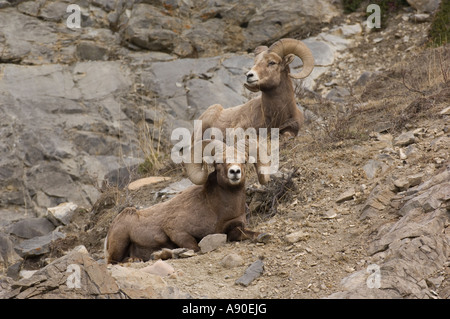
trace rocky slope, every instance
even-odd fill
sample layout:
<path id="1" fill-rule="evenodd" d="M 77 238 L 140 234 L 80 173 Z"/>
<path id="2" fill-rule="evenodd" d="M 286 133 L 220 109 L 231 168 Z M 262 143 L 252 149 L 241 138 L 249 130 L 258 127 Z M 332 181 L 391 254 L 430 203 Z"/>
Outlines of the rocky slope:
<path id="1" fill-rule="evenodd" d="M 343 16 L 337 3 L 305 1 L 301 7 L 295 1 L 265 2 L 257 6 L 252 0 L 236 11 L 237 1 L 202 1 L 117 2 L 81 1 L 82 28 L 71 30 L 65 26 L 67 1 L 0 1 L 0 147 L 2 154 L 0 161 L 0 297 L 5 298 L 204 298 L 357 298 L 449 298 L 449 202 L 450 198 L 449 125 L 449 48 L 423 49 L 431 17 L 418 19 L 416 10 L 407 6 L 390 18 L 388 26 L 379 32 L 367 29 L 363 12 Z M 243 90 L 244 72 L 252 63 L 251 49 L 288 35 L 305 39 L 319 65 L 308 79 L 297 85 L 298 101 L 308 120 L 297 138 L 282 141 L 281 169 L 268 187 L 258 187 L 252 174 L 248 186 L 249 223 L 252 228 L 273 234 L 267 244 L 226 243 L 212 251 L 164 261 L 106 266 L 102 261 L 103 240 L 112 218 L 126 205 L 144 207 L 171 196 L 187 185 L 180 168 L 167 163 L 168 137 L 174 127 L 187 126 L 212 102 L 230 106 L 245 102 L 250 96 Z M 159 172 L 172 179 L 144 186 L 126 187 L 129 182 L 142 176 L 143 169 Z M 252 263 L 257 277 L 240 279 Z M 275 195 L 279 198 L 277 210 L 270 206 Z"/>

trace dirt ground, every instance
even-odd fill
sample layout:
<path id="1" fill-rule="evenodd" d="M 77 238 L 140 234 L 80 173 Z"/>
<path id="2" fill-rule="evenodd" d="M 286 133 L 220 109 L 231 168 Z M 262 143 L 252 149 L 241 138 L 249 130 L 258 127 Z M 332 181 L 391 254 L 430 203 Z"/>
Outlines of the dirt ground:
<path id="1" fill-rule="evenodd" d="M 390 19 L 387 28 L 379 32 L 364 33 L 356 41 L 356 46 L 341 56 L 336 64 L 335 76 L 325 75 L 319 82 L 324 84 L 334 80 L 336 84 L 347 88 L 353 93 L 340 104 L 299 94 L 299 103 L 320 117 L 322 121 L 307 121 L 297 138 L 281 140 L 280 173 L 288 173 L 296 170 L 292 177 L 292 189 L 288 189 L 278 205 L 277 213 L 273 216 L 251 213 L 249 217 L 249 229 L 270 233 L 272 237 L 269 243 L 233 242 L 206 254 L 198 254 L 190 258 L 166 260 L 175 270 L 175 275 L 164 279 L 170 284 L 196 298 L 322 298 L 340 290 L 340 281 L 354 271 L 366 269 L 371 259 L 366 253 L 366 246 L 371 235 L 378 226 L 396 219 L 396 215 L 384 212 L 371 219 L 359 220 L 361 209 L 371 190 L 379 183 L 384 183 L 391 175 L 414 174 L 417 167 L 427 168 L 431 172 L 438 167 L 425 147 L 437 134 L 448 126 L 444 119 L 431 116 L 448 105 L 448 91 L 444 92 L 441 100 L 435 99 L 425 116 L 419 116 L 409 122 L 402 117 L 402 111 L 418 99 L 442 92 L 445 88 L 433 82 L 428 71 L 427 85 L 423 76 L 412 74 L 413 65 L 423 48 L 429 23 L 415 23 L 404 19 L 405 12 L 401 11 Z M 155 202 L 152 192 L 165 187 L 168 183 L 176 180 L 180 170 L 167 170 L 166 175 L 174 178 L 170 181 L 147 186 L 133 192 L 108 190 L 96 204 L 92 219 L 83 225 L 83 220 L 75 221 L 74 232 L 78 226 L 86 231 L 80 240 L 92 254 L 101 259 L 102 240 L 111 220 L 121 208 L 130 204 L 145 207 Z M 415 162 L 407 165 L 396 155 L 389 154 L 392 160 L 387 171 L 378 178 L 368 179 L 362 167 L 371 159 L 385 151 L 387 144 L 372 137 L 381 122 L 387 125 L 389 133 L 396 137 L 405 126 L 411 129 L 420 128 L 429 133 L 418 145 L 418 155 Z M 256 259 L 263 259 L 264 273 L 246 288 L 234 283 Z M 382 75 L 363 87 L 354 87 L 354 83 L 364 71 L 380 71 Z M 230 253 L 241 255 L 244 262 L 240 267 L 224 268 L 220 261 Z M 340 203 L 335 202 L 343 193 L 351 188 L 355 190 L 353 198 Z M 287 242 L 286 236 L 297 231 L 303 231 L 301 239 L 294 243 Z M 344 23 L 362 22 L 362 14 L 354 13 Z M 402 61 L 411 66 L 406 75 L 407 84 L 403 84 Z M 247 182 L 250 188 L 256 188 L 255 175 L 250 175 Z M 440 69 L 439 53 L 433 53 L 436 69 Z M 411 88 L 426 89 L 425 95 L 411 91 Z M 255 194 L 249 191 L 249 204 Z M 331 88 L 321 85 L 322 93 Z M 416 67 L 419 73 L 424 68 Z M 448 148 L 443 155 L 448 157 Z M 433 59 L 428 59 L 428 67 Z"/>

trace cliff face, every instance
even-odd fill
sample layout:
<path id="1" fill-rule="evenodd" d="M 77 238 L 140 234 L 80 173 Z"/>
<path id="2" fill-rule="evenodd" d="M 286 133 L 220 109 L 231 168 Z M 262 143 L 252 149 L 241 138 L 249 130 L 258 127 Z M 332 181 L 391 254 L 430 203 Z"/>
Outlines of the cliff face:
<path id="1" fill-rule="evenodd" d="M 395 13 L 379 33 L 367 28 L 365 10 L 343 16 L 340 7 L 327 1 L 196 1 L 184 0 L 130 1 L 80 0 L 80 28 L 69 29 L 67 21 L 74 12 L 68 9 L 70 1 L 0 1 L 0 297 L 16 298 L 86 297 L 137 298 L 174 297 L 249 298 L 383 297 L 448 298 L 449 227 L 449 171 L 448 46 L 432 50 L 423 48 L 432 16 L 406 6 Z M 269 243 L 229 243 L 203 256 L 187 252 L 171 253 L 193 258 L 170 260 L 176 275 L 162 278 L 141 271 L 154 261 L 110 267 L 101 266 L 103 241 L 112 219 L 125 206 L 145 207 L 170 197 L 188 185 L 180 168 L 170 164 L 170 134 L 175 127 L 192 128 L 192 123 L 210 104 L 221 103 L 225 108 L 243 103 L 253 96 L 244 90 L 245 73 L 253 64 L 252 50 L 259 45 L 268 45 L 285 36 L 301 39 L 312 49 L 317 66 L 307 80 L 294 82 L 300 109 L 304 110 L 306 121 L 298 137 L 280 142 L 280 170 L 267 187 L 256 187 L 250 175 L 247 195 L 251 228 L 273 234 Z M 173 180 L 129 190 L 126 186 L 147 171 L 156 172 L 160 169 Z M 264 256 L 261 275 L 245 288 L 233 284 L 259 256 Z M 79 265 L 81 290 L 72 290 L 68 265 Z M 222 266 L 225 259 L 239 260 L 235 266 Z M 296 58 L 290 68 L 299 70 L 301 63 Z M 18 273 L 39 268 L 36 273 Z M 57 211 L 69 207 L 60 217 Z"/>
<path id="2" fill-rule="evenodd" d="M 191 127 L 190 120 L 197 117 L 212 102 L 230 106 L 239 104 L 247 100 L 242 88 L 242 75 L 252 62 L 252 57 L 230 56 L 193 60 L 176 58 L 215 56 L 229 52 L 251 50 L 259 44 L 268 43 L 310 24 L 327 22 L 340 12 L 326 1 L 303 1 L 301 6 L 296 1 L 269 2 L 246 1 L 244 5 L 235 1 L 162 1 L 158 2 L 110 1 L 78 1 L 80 28 L 69 28 L 76 20 L 77 11 L 71 7 L 69 1 L 1 1 L 0 6 L 0 58 L 1 156 L 0 165 L 2 193 L 0 197 L 0 207 L 16 205 L 34 213 L 44 213 L 47 208 L 69 200 L 88 208 L 99 196 L 97 189 L 109 172 L 114 180 L 125 178 L 118 171 L 125 166 L 131 172 L 143 161 L 153 144 L 165 143 L 173 127 Z"/>

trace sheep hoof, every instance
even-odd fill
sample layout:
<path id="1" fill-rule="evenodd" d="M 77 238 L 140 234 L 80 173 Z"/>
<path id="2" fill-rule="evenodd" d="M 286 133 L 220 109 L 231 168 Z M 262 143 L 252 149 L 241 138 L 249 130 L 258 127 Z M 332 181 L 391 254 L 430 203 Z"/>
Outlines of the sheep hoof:
<path id="1" fill-rule="evenodd" d="M 272 236 L 268 233 L 261 233 L 263 234 L 259 234 L 256 238 L 256 242 L 261 243 L 267 244 L 270 239 Z"/>

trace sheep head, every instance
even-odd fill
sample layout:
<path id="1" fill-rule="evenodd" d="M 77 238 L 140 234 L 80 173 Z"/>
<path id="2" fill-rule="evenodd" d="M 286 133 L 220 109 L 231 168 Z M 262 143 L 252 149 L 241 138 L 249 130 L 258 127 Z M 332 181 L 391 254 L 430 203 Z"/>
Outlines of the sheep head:
<path id="1" fill-rule="evenodd" d="M 285 38 L 276 42 L 270 47 L 260 46 L 255 49 L 256 55 L 254 65 L 250 71 L 246 75 L 248 80 L 244 85 L 247 89 L 253 92 L 268 90 L 276 87 L 280 84 L 282 72 L 287 72 L 291 78 L 300 79 L 307 77 L 312 71 L 314 67 L 314 59 L 311 51 L 304 43 L 298 40 Z M 301 72 L 294 74 L 290 73 L 289 65 L 294 59 L 296 55 L 303 61 L 303 68 Z"/>
<path id="2" fill-rule="evenodd" d="M 212 164 L 217 172 L 218 184 L 224 186 L 237 186 L 244 185 L 245 181 L 245 163 L 250 161 L 247 153 L 241 151 L 218 140 L 207 140 L 197 141 L 191 149 L 191 159 L 195 159 L 194 150 L 201 150 L 203 155 L 200 163 L 193 162 L 189 163 L 185 163 L 186 172 L 188 177 L 194 184 L 201 185 L 205 184 L 208 178 L 208 171 L 207 164 Z M 261 173 L 263 167 L 269 165 L 256 159 L 250 160 L 255 164 L 258 175 L 258 179 L 261 184 L 267 184 L 270 179 L 270 175 Z"/>

